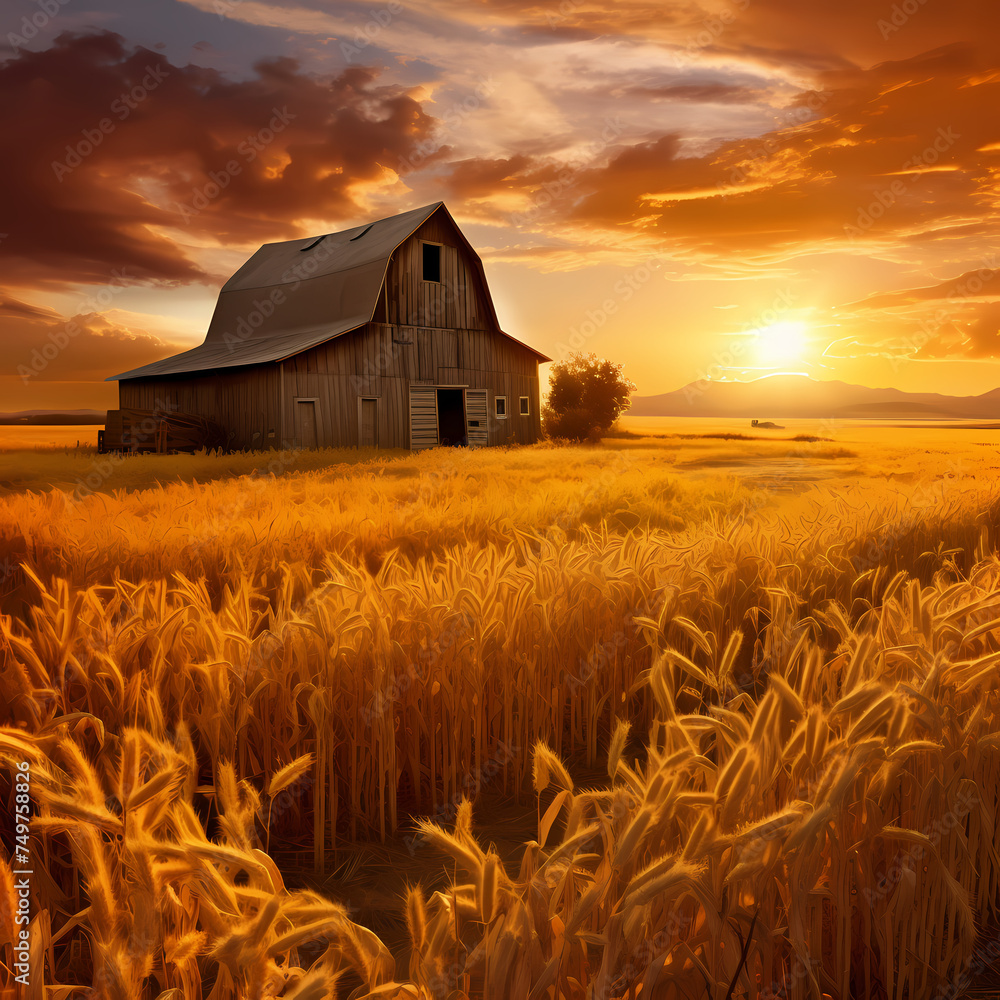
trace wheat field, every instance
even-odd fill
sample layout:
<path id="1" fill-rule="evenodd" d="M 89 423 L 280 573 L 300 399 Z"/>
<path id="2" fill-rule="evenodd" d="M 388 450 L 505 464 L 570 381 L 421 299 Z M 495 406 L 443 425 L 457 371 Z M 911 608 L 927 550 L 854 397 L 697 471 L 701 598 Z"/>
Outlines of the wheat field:
<path id="1" fill-rule="evenodd" d="M 938 998 L 957 996 L 998 959 L 1000 890 L 1000 510 L 995 483 L 1000 431 L 845 427 L 745 436 L 623 436 L 597 447 L 180 457 L 147 456 L 101 466 L 104 455 L 0 454 L 0 792 L 12 806 L 16 764 L 29 763 L 34 806 L 30 997 L 198 998 L 347 997 Z M 380 939 L 366 913 L 321 887 L 340 884 L 355 845 L 407 843 L 439 857 L 434 877 L 416 865 L 391 872 L 398 934 Z M 17 908 L 9 808 L 0 827 L 0 989 L 13 990 Z M 494 793 L 518 805 L 529 833 L 509 851 L 481 791 L 487 777 Z"/>

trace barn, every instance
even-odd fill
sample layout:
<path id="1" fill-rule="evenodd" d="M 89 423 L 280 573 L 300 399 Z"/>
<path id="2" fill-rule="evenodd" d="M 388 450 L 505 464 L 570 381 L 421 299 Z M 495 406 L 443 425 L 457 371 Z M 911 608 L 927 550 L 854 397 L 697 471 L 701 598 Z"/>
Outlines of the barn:
<path id="1" fill-rule="evenodd" d="M 333 234 L 263 245 L 223 286 L 204 343 L 188 351 L 109 378 L 119 382 L 119 411 L 109 412 L 104 449 L 130 448 L 130 422 L 171 413 L 216 424 L 230 449 L 362 446 L 419 450 L 441 444 L 498 445 L 535 442 L 540 436 L 539 364 L 550 359 L 501 330 L 480 259 L 442 202 Z"/>

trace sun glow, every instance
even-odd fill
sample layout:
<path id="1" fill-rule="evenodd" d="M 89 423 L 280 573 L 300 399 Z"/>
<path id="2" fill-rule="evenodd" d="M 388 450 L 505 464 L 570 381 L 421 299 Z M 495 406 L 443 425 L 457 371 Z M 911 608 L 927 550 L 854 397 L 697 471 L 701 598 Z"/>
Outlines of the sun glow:
<path id="1" fill-rule="evenodd" d="M 798 321 L 782 321 L 756 330 L 756 353 L 762 363 L 771 364 L 785 363 L 801 359 L 807 346 L 806 331 L 806 324 Z"/>

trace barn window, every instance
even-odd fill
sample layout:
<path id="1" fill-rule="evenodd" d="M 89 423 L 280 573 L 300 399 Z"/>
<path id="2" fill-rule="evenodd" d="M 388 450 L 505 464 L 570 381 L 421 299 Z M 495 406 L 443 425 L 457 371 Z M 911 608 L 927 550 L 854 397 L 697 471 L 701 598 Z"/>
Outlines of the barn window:
<path id="1" fill-rule="evenodd" d="M 326 238 L 326 235 L 322 235 L 307 245 L 300 248 L 300 252 L 311 250 Z"/>
<path id="2" fill-rule="evenodd" d="M 507 415 L 506 404 L 506 396 L 495 396 L 495 413 L 497 418 L 505 419 Z"/>
<path id="3" fill-rule="evenodd" d="M 519 411 L 522 416 L 530 415 L 530 404 L 528 396 L 519 396 Z"/>
<path id="4" fill-rule="evenodd" d="M 436 244 L 423 243 L 423 280 L 428 281 L 437 282 L 441 282 L 441 246 Z"/>

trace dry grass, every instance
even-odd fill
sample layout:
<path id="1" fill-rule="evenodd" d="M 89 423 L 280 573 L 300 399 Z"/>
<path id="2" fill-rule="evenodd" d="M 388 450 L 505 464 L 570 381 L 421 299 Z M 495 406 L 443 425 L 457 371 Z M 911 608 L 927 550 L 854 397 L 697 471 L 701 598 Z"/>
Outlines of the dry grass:
<path id="1" fill-rule="evenodd" d="M 838 602 L 794 625 L 789 614 L 772 620 L 761 651 L 772 668 L 755 696 L 742 689 L 735 667 L 744 636 L 730 629 L 719 637 L 671 610 L 643 623 L 659 653 L 643 679 L 656 702 L 646 744 L 638 759 L 622 760 L 626 729 L 618 727 L 610 755 L 611 786 L 578 792 L 560 782 L 516 877 L 503 878 L 499 905 L 477 910 L 475 887 L 487 863 L 460 832 L 426 831 L 473 876 L 432 901 L 416 977 L 430 993 L 441 972 L 441 955 L 468 954 L 455 983 L 473 995 L 498 996 L 724 996 L 731 987 L 737 996 L 924 997 L 942 993 L 968 966 L 978 928 L 996 920 L 999 895 L 995 819 L 1000 802 L 1000 560 L 983 552 L 966 580 L 946 566 L 927 587 L 896 574 L 882 591 L 877 609 L 854 623 Z M 550 749 L 538 747 L 543 776 L 556 773 Z M 693 710 L 680 710 L 678 693 L 695 691 Z"/>
<path id="2" fill-rule="evenodd" d="M 5 616 L 0 617 L 0 756 L 34 762 L 35 850 L 45 861 L 33 940 L 48 983 L 92 984 L 106 996 L 328 996 L 339 977 L 342 994 L 514 996 L 875 996 L 914 1000 L 956 980 L 1000 902 L 1000 866 L 993 833 L 1000 783 L 1000 528 L 981 448 L 977 478 L 852 481 L 858 462 L 894 469 L 861 442 L 763 443 L 626 440 L 619 447 L 381 456 L 336 468 L 88 495 L 12 494 L 0 506 Z M 451 860 L 454 884 L 429 894 L 413 885 L 398 902 L 413 948 L 394 956 L 339 905 L 305 890 L 291 891 L 264 848 L 278 841 L 309 844 L 318 870 L 343 841 L 405 832 L 420 817 L 418 829 Z M 474 835 L 471 793 L 483 779 L 537 803 L 537 838 L 512 867 Z M 838 478 L 798 495 L 745 480 L 679 477 L 678 464 L 714 459 L 820 468 L 840 462 Z M 608 761 L 608 781 L 582 788 L 573 771 Z M 9 929 L 0 921 L 0 958 L 9 966 Z M 897 467 L 916 462 L 910 447 L 896 455 Z"/>

